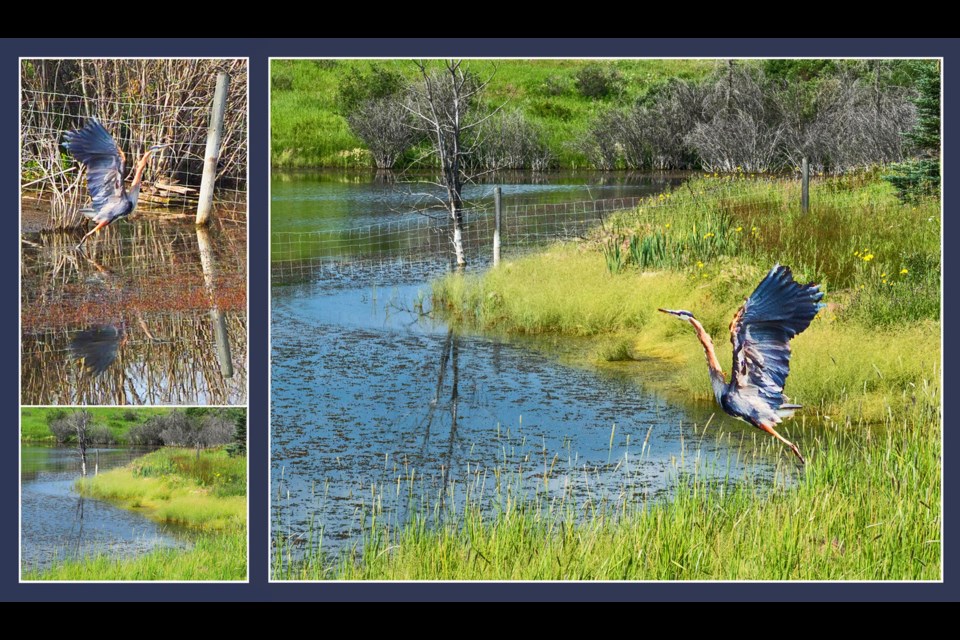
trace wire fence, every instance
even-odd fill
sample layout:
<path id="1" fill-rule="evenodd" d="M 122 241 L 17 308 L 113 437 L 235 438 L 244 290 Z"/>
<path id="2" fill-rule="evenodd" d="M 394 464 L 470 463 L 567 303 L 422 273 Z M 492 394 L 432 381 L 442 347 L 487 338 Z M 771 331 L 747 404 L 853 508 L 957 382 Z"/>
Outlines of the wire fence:
<path id="1" fill-rule="evenodd" d="M 61 148 L 65 132 L 82 127 L 90 117 L 99 119 L 126 155 L 128 171 L 149 146 L 159 143 L 170 143 L 156 154 L 146 174 L 140 197 L 143 208 L 167 207 L 196 208 L 201 181 L 208 130 L 217 72 L 226 71 L 231 77 L 214 193 L 219 206 L 245 211 L 247 198 L 247 69 L 245 60 L 23 60 L 21 70 L 21 175 L 24 205 L 51 210 L 55 227 L 71 227 L 81 220 L 77 210 L 87 198 L 83 168 Z"/>
<path id="2" fill-rule="evenodd" d="M 358 279 L 369 280 L 416 278 L 431 275 L 448 267 L 453 259 L 452 222 L 443 211 L 431 215 L 411 213 L 386 222 L 358 227 L 306 232 L 273 232 L 271 240 L 271 272 L 273 283 L 284 284 L 331 278 L 347 283 Z M 516 255 L 529 248 L 540 246 L 547 242 L 584 237 L 589 230 L 603 223 L 610 214 L 637 207 L 644 197 L 639 196 L 560 203 L 511 205 L 503 207 L 501 214 L 501 250 L 504 255 Z M 473 265 L 483 265 L 492 260 L 492 249 L 495 226 L 495 213 L 492 206 L 468 209 L 463 212 L 462 239 L 466 260 Z"/>

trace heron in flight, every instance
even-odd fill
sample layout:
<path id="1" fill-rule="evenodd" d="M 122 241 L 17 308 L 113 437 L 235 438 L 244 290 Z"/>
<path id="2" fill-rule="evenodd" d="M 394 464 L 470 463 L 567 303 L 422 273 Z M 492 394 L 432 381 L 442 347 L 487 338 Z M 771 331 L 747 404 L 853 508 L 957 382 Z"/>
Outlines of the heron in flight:
<path id="1" fill-rule="evenodd" d="M 690 311 L 657 309 L 691 324 L 704 348 L 715 398 L 725 412 L 770 434 L 791 448 L 801 462 L 806 463 L 798 447 L 779 434 L 774 427 L 802 407 L 789 402 L 783 391 L 789 371 L 790 348 L 789 341 L 807 328 L 820 309 L 827 305 L 820 302 L 824 294 L 814 282 L 802 285 L 794 280 L 790 268 L 776 264 L 736 313 L 730 325 L 731 340 L 733 347 L 733 369 L 729 384 L 717 359 L 712 339 Z"/>
<path id="2" fill-rule="evenodd" d="M 126 158 L 112 137 L 96 119 L 91 118 L 83 128 L 65 133 L 64 148 L 87 169 L 87 185 L 92 201 L 92 208 L 80 209 L 82 213 L 97 225 L 84 235 L 77 247 L 81 248 L 87 238 L 118 219 L 128 215 L 136 208 L 143 174 L 152 153 L 170 144 L 162 144 L 151 146 L 137 163 L 129 190 L 125 189 L 124 180 Z"/>

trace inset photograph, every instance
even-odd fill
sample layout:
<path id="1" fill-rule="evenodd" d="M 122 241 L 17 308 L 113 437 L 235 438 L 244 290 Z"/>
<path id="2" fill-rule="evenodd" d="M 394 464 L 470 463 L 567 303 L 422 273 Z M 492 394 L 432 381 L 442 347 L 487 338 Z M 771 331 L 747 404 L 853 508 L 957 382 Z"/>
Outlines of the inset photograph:
<path id="1" fill-rule="evenodd" d="M 300 59 L 271 62 L 271 576 L 276 581 L 361 580 L 805 580 L 941 580 L 942 568 L 940 60 L 875 59 L 394 60 Z"/>
<path id="2" fill-rule="evenodd" d="M 26 581 L 242 581 L 247 579 L 247 436 L 246 409 L 234 408 L 32 408 L 21 408 L 21 580 Z"/>
<path id="3" fill-rule="evenodd" d="M 21 59 L 21 404 L 29 405 L 244 405 L 247 397 L 247 63 L 246 59 Z"/>

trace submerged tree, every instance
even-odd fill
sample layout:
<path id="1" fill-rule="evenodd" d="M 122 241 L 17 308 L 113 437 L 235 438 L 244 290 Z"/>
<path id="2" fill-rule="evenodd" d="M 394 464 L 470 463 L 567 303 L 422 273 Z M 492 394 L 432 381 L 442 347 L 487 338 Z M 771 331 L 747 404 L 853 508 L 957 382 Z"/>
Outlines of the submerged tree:
<path id="1" fill-rule="evenodd" d="M 413 128 L 427 136 L 431 143 L 428 156 L 436 162 L 440 171 L 439 185 L 446 193 L 445 203 L 453 227 L 452 242 L 457 265 L 460 270 L 467 265 L 463 246 L 463 186 L 473 178 L 466 173 L 469 164 L 467 160 L 474 152 L 479 142 L 475 130 L 497 110 L 485 113 L 478 108 L 479 99 L 491 78 L 482 81 L 463 67 L 462 60 L 445 60 L 441 67 L 432 67 L 423 61 L 415 61 L 420 77 L 409 87 L 408 98 L 405 107 L 413 117 Z"/>

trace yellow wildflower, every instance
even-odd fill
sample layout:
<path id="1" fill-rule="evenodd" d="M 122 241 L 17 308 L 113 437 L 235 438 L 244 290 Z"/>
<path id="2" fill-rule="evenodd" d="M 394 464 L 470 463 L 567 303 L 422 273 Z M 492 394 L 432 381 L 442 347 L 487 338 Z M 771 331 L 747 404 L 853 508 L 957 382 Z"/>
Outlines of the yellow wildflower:
<path id="1" fill-rule="evenodd" d="M 741 232 L 743 228 L 741 227 L 743 226 L 739 226 L 734 230 L 737 232 Z"/>
<path id="2" fill-rule="evenodd" d="M 709 233 L 708 233 L 703 236 L 705 239 L 708 238 L 714 237 L 715 235 L 715 234 L 711 232 Z"/>
<path id="3" fill-rule="evenodd" d="M 874 257 L 875 256 L 871 253 L 867 254 L 868 255 L 863 256 L 863 260 L 867 262 L 871 261 Z"/>
<path id="4" fill-rule="evenodd" d="M 668 229 L 671 227 L 671 223 L 666 223 L 665 228 Z"/>
<path id="5" fill-rule="evenodd" d="M 908 269 L 904 268 L 900 270 L 900 275 L 905 275 L 909 273 Z"/>
<path id="6" fill-rule="evenodd" d="M 704 263 L 703 263 L 699 261 L 696 264 L 696 265 L 698 269 L 702 269 L 704 267 Z"/>

